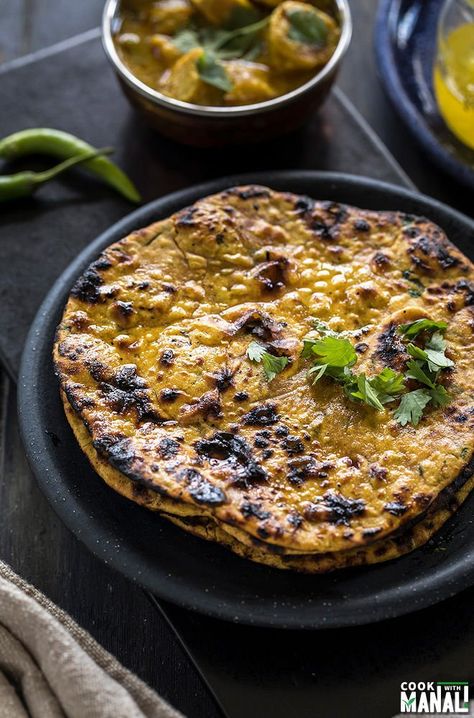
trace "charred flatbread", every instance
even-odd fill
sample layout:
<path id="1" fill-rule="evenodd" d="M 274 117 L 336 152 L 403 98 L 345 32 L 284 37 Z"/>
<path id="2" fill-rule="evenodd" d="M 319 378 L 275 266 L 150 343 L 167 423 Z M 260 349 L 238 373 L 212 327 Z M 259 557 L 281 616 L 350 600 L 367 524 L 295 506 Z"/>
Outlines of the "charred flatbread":
<path id="1" fill-rule="evenodd" d="M 470 486 L 474 417 L 472 370 L 474 267 L 431 221 L 395 212 L 373 212 L 252 186 L 235 188 L 200 201 L 165 220 L 134 233 L 108 248 L 75 283 L 57 333 L 54 357 L 68 419 L 93 466 L 110 486 L 134 501 L 162 513 L 193 533 L 210 537 L 251 558 L 278 566 L 314 571 L 390 558 L 426 541 L 452 512 L 440 507 L 439 500 L 450 487 L 463 499 Z M 448 323 L 445 335 L 453 364 L 443 381 L 452 399 L 447 406 L 428 408 L 418 426 L 400 426 L 389 407 L 382 411 L 348 399 L 337 383 L 324 379 L 313 386 L 302 351 L 303 339 L 319 319 L 336 332 L 350 331 L 358 356 L 358 368 L 370 376 L 386 367 L 401 371 L 409 358 L 397 332 L 399 326 L 425 317 Z M 269 381 L 260 364 L 249 360 L 248 346 L 256 340 L 287 361 L 284 369 Z"/>

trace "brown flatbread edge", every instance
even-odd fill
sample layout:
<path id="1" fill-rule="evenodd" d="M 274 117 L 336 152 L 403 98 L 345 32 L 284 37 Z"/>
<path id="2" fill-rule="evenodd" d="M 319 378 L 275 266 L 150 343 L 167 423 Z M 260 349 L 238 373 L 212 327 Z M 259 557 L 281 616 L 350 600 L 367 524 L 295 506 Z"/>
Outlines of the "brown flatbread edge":
<path id="1" fill-rule="evenodd" d="M 66 416 L 80 446 L 94 469 L 109 486 L 121 495 L 150 510 L 155 511 L 182 529 L 200 538 L 220 544 L 242 557 L 271 567 L 307 573 L 325 573 L 340 569 L 373 564 L 398 558 L 424 545 L 445 523 L 452 516 L 474 488 L 474 474 L 469 477 L 441 508 L 433 507 L 426 512 L 423 518 L 400 534 L 385 538 L 362 547 L 355 547 L 333 553 L 313 554 L 285 554 L 272 550 L 270 546 L 249 536 L 238 538 L 243 533 L 229 526 L 227 531 L 225 525 L 216 522 L 214 518 L 204 510 L 165 497 L 131 480 L 108 464 L 94 449 L 89 432 L 72 408 L 61 390 Z"/>

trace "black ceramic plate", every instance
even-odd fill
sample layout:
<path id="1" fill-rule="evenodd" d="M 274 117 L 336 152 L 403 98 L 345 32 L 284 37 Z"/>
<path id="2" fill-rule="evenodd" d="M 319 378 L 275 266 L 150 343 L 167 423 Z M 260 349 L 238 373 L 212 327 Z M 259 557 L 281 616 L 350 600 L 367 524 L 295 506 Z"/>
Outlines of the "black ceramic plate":
<path id="1" fill-rule="evenodd" d="M 424 215 L 439 223 L 462 250 L 470 254 L 474 223 L 440 203 L 396 186 L 353 176 L 311 172 L 279 172 L 221 179 L 164 197 L 134 212 L 91 243 L 60 277 L 45 300 L 31 328 L 24 351 L 19 380 L 19 410 L 24 446 L 41 488 L 62 520 L 96 556 L 163 599 L 222 619 L 256 625 L 291 628 L 317 628 L 363 624 L 413 611 L 441 600 L 474 583 L 473 547 L 474 543 L 473 507 L 474 494 L 429 544 L 407 556 L 388 563 L 320 576 L 301 575 L 261 566 L 235 556 L 225 548 L 197 539 L 113 492 L 97 477 L 79 448 L 64 417 L 51 360 L 54 332 L 73 281 L 104 247 L 137 228 L 164 217 L 203 196 L 235 184 L 251 182 L 372 209 L 393 209 Z"/>
<path id="2" fill-rule="evenodd" d="M 423 148 L 437 164 L 459 181 L 474 189 L 474 151 L 461 143 L 450 131 L 444 122 L 438 110 L 432 83 L 432 71 L 435 57 L 437 22 L 444 0 L 380 0 L 375 32 L 375 46 L 380 74 L 393 105 Z"/>

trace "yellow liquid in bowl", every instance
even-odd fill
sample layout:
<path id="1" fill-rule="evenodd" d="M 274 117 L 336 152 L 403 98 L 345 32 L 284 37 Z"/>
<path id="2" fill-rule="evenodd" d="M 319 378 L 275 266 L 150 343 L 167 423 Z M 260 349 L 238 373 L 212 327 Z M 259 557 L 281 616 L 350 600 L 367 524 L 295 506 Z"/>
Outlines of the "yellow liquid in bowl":
<path id="1" fill-rule="evenodd" d="M 466 145 L 474 150 L 474 23 L 466 23 L 453 30 L 441 44 L 437 62 L 434 71 L 434 87 L 439 109 L 445 121 L 453 133 Z"/>

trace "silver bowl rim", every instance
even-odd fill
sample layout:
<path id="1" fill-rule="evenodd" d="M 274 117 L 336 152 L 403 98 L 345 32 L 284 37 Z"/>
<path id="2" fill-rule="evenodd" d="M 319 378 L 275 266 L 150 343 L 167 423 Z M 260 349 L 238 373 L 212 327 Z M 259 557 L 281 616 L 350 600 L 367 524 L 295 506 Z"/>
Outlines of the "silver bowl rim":
<path id="1" fill-rule="evenodd" d="M 230 117 L 258 114 L 275 109 L 290 103 L 320 84 L 339 64 L 349 45 L 352 34 L 352 19 L 348 0 L 334 0 L 341 16 L 341 34 L 335 50 L 329 61 L 320 71 L 304 84 L 285 94 L 269 100 L 253 104 L 228 107 L 212 106 L 206 106 L 180 101 L 165 95 L 151 88 L 136 77 L 125 65 L 120 58 L 115 47 L 112 34 L 112 22 L 116 14 L 120 0 L 106 0 L 102 18 L 102 41 L 105 52 L 121 79 L 130 87 L 136 91 L 143 97 L 158 105 L 183 113 L 205 117 Z"/>

